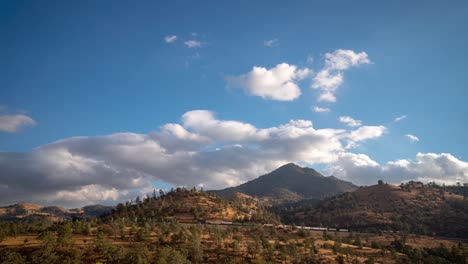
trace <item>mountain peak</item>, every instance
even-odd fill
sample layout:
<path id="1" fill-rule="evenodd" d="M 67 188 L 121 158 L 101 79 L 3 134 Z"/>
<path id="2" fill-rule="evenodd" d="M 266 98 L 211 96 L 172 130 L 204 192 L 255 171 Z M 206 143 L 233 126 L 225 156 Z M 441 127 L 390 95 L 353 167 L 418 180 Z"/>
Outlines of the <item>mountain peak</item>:
<path id="1" fill-rule="evenodd" d="M 283 171 L 299 171 L 303 170 L 303 168 L 294 163 L 288 163 L 284 165 L 283 165 L 276 169 L 271 172 L 272 173 Z"/>
<path id="2" fill-rule="evenodd" d="M 284 165 L 283 165 L 277 169 L 286 168 L 303 168 L 298 165 L 294 163 L 288 163 Z"/>
<path id="3" fill-rule="evenodd" d="M 271 172 L 236 187 L 229 188 L 215 192 L 222 196 L 229 196 L 236 192 L 240 192 L 251 196 L 270 199 L 278 201 L 295 200 L 307 198 L 320 198 L 354 190 L 358 187 L 351 183 L 333 178 L 325 177 L 314 169 L 301 167 L 293 163 L 288 163 Z"/>
<path id="4" fill-rule="evenodd" d="M 302 167 L 294 163 L 288 163 L 278 168 L 270 173 L 265 175 L 276 175 L 280 174 L 282 175 L 287 173 L 288 177 L 293 177 L 302 175 L 306 174 L 311 176 L 320 177 L 324 177 L 324 176 L 315 170 L 311 168 L 307 167 Z"/>

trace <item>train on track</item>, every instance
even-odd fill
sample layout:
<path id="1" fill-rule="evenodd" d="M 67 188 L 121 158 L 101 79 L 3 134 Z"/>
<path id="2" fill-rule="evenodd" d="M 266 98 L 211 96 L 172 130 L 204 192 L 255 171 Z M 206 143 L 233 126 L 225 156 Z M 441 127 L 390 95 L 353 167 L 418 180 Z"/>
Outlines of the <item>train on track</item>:
<path id="1" fill-rule="evenodd" d="M 339 228 L 320 227 L 298 226 L 285 225 L 263 224 L 256 223 L 236 222 L 227 221 L 213 220 L 205 220 L 201 219 L 203 220 L 196 220 L 195 222 L 200 224 L 219 225 L 241 226 L 258 226 L 273 227 L 279 229 L 293 229 L 293 228 L 306 230 L 321 231 L 343 232 L 349 232 L 349 229 Z"/>

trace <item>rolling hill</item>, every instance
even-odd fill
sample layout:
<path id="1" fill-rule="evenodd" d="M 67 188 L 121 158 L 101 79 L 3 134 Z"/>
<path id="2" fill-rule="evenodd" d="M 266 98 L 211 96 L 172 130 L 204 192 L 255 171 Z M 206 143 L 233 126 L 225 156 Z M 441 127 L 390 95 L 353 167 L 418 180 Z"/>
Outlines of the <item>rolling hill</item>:
<path id="1" fill-rule="evenodd" d="M 98 217 L 107 213 L 110 213 L 113 207 L 100 205 L 91 205 L 81 208 L 71 209 L 55 206 L 42 206 L 29 203 L 19 203 L 0 208 L 0 221 L 19 221 L 34 222 L 38 221 L 55 222 L 63 220 L 75 218 Z"/>
<path id="2" fill-rule="evenodd" d="M 138 199 L 132 203 L 120 204 L 113 211 L 111 217 L 139 217 L 152 218 L 157 220 L 173 218 L 179 222 L 194 222 L 198 220 L 213 220 L 239 222 L 280 223 L 276 216 L 272 214 L 256 199 L 240 193 L 235 194 L 232 198 L 228 200 L 209 192 L 199 191 L 194 188 L 190 190 L 183 188 L 178 188 L 174 190 L 158 196 L 147 197 L 142 200 Z"/>
<path id="3" fill-rule="evenodd" d="M 417 182 L 411 182 L 398 186 L 384 183 L 367 187 L 362 187 L 353 192 L 341 194 L 324 200 L 316 204 L 307 205 L 304 201 L 283 209 L 280 213 L 284 222 L 317 226 L 326 226 L 347 228 L 364 231 L 402 231 L 421 234 L 468 238 L 468 201 L 463 196 L 451 193 Z"/>

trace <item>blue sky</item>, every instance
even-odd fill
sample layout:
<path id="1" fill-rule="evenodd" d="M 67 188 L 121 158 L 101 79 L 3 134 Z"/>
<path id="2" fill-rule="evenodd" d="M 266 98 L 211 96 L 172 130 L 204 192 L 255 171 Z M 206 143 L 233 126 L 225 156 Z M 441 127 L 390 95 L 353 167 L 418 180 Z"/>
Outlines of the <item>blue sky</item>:
<path id="1" fill-rule="evenodd" d="M 342 148 L 338 152 L 365 155 L 380 165 L 403 159 L 419 164 L 417 153 L 450 154 L 458 164 L 454 175 L 464 180 L 468 175 L 465 164 L 468 159 L 467 113 L 468 4 L 464 1 L 384 2 L 368 1 L 294 1 L 288 4 L 278 1 L 220 1 L 196 2 L 126 1 L 2 1 L 0 5 L 0 117 L 4 124 L 0 136 L 0 149 L 6 155 L 29 154 L 53 142 L 78 136 L 103 137 L 123 132 L 147 135 L 170 123 L 182 123 L 183 114 L 198 109 L 212 111 L 217 120 L 234 120 L 263 129 L 277 127 L 292 120 L 310 120 L 314 129 L 356 129 L 361 126 L 384 126 L 385 132 L 352 148 Z M 310 75 L 292 80 L 302 95 L 288 101 L 271 99 L 253 95 L 240 80 L 247 78 L 254 66 L 269 70 L 281 63 L 310 71 Z M 326 55 L 343 50 L 366 55 L 366 61 L 335 72 L 343 74 L 343 83 L 333 91 L 337 102 L 317 101 L 322 90 L 311 88 L 317 74 L 326 67 Z M 337 164 L 336 160 L 323 162 L 297 156 L 283 159 L 321 168 L 326 171 Z M 226 140 L 212 137 L 213 142 L 199 151 L 241 142 L 234 138 Z M 172 181 L 158 175 L 158 169 L 142 171 L 153 182 Z M 246 173 L 250 177 L 239 177 L 239 181 L 251 179 L 254 172 L 267 171 L 282 160 L 276 160 L 268 166 Z M 353 128 L 338 120 L 346 115 L 363 123 Z M 28 117 L 12 127 L 4 125 L 14 117 Z M 184 125 L 188 131 L 204 136 L 202 128 Z M 310 109 L 316 106 L 330 108 L 329 112 L 315 112 Z M 342 177 L 352 180 L 351 169 Z M 407 134 L 415 136 L 420 140 L 412 142 Z M 178 36 L 169 44 L 165 37 Z M 194 43 L 200 47 L 188 47 L 188 41 Z M 407 118 L 395 122 L 401 115 Z M 99 156 L 93 152 L 87 158 Z M 243 145 L 254 145 L 250 140 Z M 236 167 L 224 166 L 217 169 Z"/>

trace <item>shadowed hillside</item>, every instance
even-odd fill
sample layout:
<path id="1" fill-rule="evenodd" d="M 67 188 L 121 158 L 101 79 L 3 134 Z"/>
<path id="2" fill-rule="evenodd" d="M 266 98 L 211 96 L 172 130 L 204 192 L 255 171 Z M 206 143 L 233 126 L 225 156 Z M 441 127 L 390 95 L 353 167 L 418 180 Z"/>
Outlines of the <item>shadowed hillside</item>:
<path id="1" fill-rule="evenodd" d="M 284 209 L 280 214 L 286 222 L 294 222 L 298 224 L 333 226 L 358 230 L 377 231 L 405 231 L 414 233 L 455 237 L 468 237 L 468 200 L 462 196 L 446 192 L 441 189 L 415 182 L 411 182 L 400 186 L 391 185 L 382 183 L 374 186 L 362 187 L 353 192 L 341 194 L 323 201 L 315 205 L 307 205 L 303 202 Z"/>

